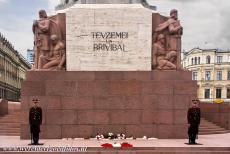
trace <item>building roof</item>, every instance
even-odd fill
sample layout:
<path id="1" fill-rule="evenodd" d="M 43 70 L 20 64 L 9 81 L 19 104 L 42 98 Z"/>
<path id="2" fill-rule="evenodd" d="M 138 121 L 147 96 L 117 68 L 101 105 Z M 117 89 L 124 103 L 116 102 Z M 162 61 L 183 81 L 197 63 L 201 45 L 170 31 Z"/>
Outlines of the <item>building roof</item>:
<path id="1" fill-rule="evenodd" d="M 202 49 L 198 47 L 196 48 L 194 48 L 189 51 L 184 53 L 185 56 L 195 53 L 200 52 L 209 52 L 224 53 L 230 53 L 230 50 L 223 50 L 218 48 L 214 49 Z"/>
<path id="2" fill-rule="evenodd" d="M 12 45 L 10 41 L 9 42 L 5 36 L 4 38 L 4 36 L 0 31 L 0 42 L 1 42 L 15 54 L 24 64 L 28 69 L 31 68 L 31 64 L 25 59 L 25 57 L 16 50 L 15 50 L 13 45 Z"/>

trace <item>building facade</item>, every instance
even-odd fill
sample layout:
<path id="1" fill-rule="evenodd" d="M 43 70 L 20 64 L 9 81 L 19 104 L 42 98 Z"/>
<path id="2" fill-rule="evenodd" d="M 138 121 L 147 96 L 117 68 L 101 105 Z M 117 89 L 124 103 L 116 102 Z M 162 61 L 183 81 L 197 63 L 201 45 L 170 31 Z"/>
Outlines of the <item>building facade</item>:
<path id="1" fill-rule="evenodd" d="M 20 93 L 21 85 L 22 82 L 25 78 L 26 71 L 31 68 L 31 66 L 27 61 L 19 52 L 15 50 L 11 43 L 0 33 L 0 98 L 3 98 L 12 101 L 19 101 L 20 97 Z"/>
<path id="2" fill-rule="evenodd" d="M 201 101 L 210 102 L 215 102 L 218 100 L 222 100 L 225 102 L 230 102 L 230 51 L 224 51 L 216 49 L 205 49 L 205 50 L 197 48 L 195 48 L 190 51 L 184 54 L 183 63 L 183 67 L 188 70 L 192 71 L 192 78 L 193 80 L 197 80 L 198 86 L 199 84 L 198 96 Z"/>
<path id="3" fill-rule="evenodd" d="M 27 49 L 27 60 L 32 66 L 34 63 L 34 51 L 29 49 Z"/>

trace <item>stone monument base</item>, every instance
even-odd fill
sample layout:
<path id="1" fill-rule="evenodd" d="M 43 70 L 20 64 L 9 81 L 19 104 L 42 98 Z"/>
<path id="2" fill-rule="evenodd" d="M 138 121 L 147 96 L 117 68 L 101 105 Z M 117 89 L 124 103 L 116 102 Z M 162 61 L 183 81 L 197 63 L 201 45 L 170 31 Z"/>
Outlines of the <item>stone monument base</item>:
<path id="1" fill-rule="evenodd" d="M 187 129 L 186 118 L 187 110 L 192 99 L 197 96 L 197 86 L 196 81 L 191 81 L 191 72 L 187 71 L 136 71 L 130 72 L 126 71 L 110 72 L 82 72 L 28 71 L 26 79 L 22 86 L 22 109 L 21 114 L 22 118 L 21 131 L 21 139 L 30 139 L 28 120 L 28 116 L 29 108 L 32 104 L 32 98 L 38 98 L 43 111 L 43 123 L 41 127 L 41 132 L 40 137 L 44 139 L 77 138 L 87 138 L 94 136 L 98 133 L 104 134 L 109 132 L 116 133 L 124 133 L 128 136 L 141 137 L 145 136 L 149 137 L 164 138 L 187 138 Z"/>

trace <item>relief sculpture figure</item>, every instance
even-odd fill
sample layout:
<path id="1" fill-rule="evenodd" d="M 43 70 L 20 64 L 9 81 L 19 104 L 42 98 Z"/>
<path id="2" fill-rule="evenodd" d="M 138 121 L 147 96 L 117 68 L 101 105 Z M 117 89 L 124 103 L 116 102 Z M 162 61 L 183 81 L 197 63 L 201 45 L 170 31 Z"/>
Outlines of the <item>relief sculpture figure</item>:
<path id="1" fill-rule="evenodd" d="M 65 23 L 66 22 L 60 19 L 59 20 L 59 15 L 48 17 L 45 10 L 40 10 L 39 13 L 39 20 L 35 20 L 32 27 L 34 35 L 34 43 L 35 61 L 33 69 L 36 70 L 65 70 L 66 53 L 65 48 L 65 41 L 64 37 L 65 33 L 61 28 Z"/>
<path id="2" fill-rule="evenodd" d="M 66 56 L 65 55 L 65 48 L 64 43 L 59 40 L 58 39 L 57 35 L 52 35 L 51 38 L 52 45 L 51 49 L 51 53 L 50 53 L 49 57 L 44 57 L 44 60 L 48 62 L 43 66 L 43 69 L 49 69 L 53 67 L 53 68 L 57 70 L 62 70 L 63 68 L 63 64 L 64 66 Z"/>
<path id="3" fill-rule="evenodd" d="M 168 53 L 165 47 L 165 38 L 163 34 L 159 34 L 157 38 L 157 40 L 153 45 L 153 66 L 160 70 L 176 69 L 176 65 L 173 64 L 174 60 L 175 61 L 177 53 L 175 52 L 177 51 L 169 51 Z"/>
<path id="4" fill-rule="evenodd" d="M 39 13 L 39 20 L 35 20 L 33 24 L 33 25 L 34 41 L 35 49 L 34 47 L 35 55 L 35 68 L 40 69 L 42 68 L 42 64 L 39 57 L 42 56 L 46 56 L 49 52 L 50 48 L 49 47 L 50 27 L 50 22 L 48 18 L 45 10 L 40 10 Z"/>

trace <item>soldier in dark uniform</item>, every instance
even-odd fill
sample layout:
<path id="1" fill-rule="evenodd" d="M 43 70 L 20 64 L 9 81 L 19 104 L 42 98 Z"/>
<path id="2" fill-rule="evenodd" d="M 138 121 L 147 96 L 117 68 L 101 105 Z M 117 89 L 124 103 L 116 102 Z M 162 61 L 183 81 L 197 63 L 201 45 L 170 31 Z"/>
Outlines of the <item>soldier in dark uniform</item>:
<path id="1" fill-rule="evenodd" d="M 198 108 L 198 104 L 199 100 L 195 99 L 196 100 L 192 100 L 192 107 L 190 107 L 187 113 L 187 117 L 189 128 L 188 128 L 189 144 L 196 144 L 196 142 L 195 141 L 198 134 L 198 131 L 200 122 L 200 118 L 201 112 L 199 106 Z"/>
<path id="2" fill-rule="evenodd" d="M 42 123 L 42 111 L 41 107 L 38 106 L 38 99 L 33 99 L 34 106 L 30 108 L 29 115 L 30 130 L 31 134 L 31 140 L 33 140 L 33 144 L 36 145 L 38 145 L 39 137 L 40 130 L 40 126 Z"/>

